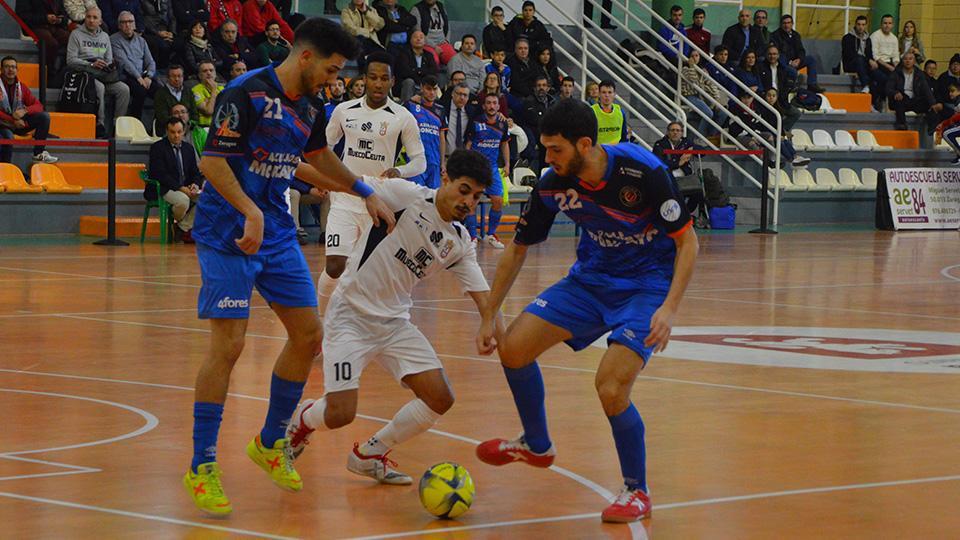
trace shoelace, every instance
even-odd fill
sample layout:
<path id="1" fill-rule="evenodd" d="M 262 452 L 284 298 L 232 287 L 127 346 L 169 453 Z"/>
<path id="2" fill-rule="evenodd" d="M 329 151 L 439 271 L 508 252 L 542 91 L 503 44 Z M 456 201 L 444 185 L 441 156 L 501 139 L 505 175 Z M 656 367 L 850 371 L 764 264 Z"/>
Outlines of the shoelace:
<path id="1" fill-rule="evenodd" d="M 283 449 L 283 455 L 285 459 L 283 461 L 283 465 L 285 472 L 290 473 L 294 471 L 293 467 L 293 463 L 294 459 L 292 446 L 288 440 Z"/>
<path id="2" fill-rule="evenodd" d="M 624 487 L 618 495 L 613 504 L 624 506 L 629 506 L 638 496 L 637 491 Z"/>
<path id="3" fill-rule="evenodd" d="M 224 495 L 221 481 L 222 471 L 218 469 L 211 471 L 208 475 L 208 485 L 206 486 L 207 494 L 213 497 L 221 497 Z"/>
<path id="4" fill-rule="evenodd" d="M 376 458 L 384 465 L 385 469 L 392 467 L 397 467 L 399 464 L 386 456 L 393 450 L 388 450 L 387 452 Z"/>
<path id="5" fill-rule="evenodd" d="M 508 440 L 501 443 L 501 451 L 512 450 L 520 450 L 531 451 L 522 436 L 518 438 L 513 440 Z"/>

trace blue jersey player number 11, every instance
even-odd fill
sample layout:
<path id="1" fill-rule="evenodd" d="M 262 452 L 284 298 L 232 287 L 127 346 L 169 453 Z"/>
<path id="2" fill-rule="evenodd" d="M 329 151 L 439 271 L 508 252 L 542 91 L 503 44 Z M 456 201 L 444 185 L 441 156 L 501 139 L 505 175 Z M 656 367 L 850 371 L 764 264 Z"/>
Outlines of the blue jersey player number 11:
<path id="1" fill-rule="evenodd" d="M 624 482 L 619 496 L 600 514 L 604 522 L 629 522 L 649 517 L 651 510 L 645 467 L 644 423 L 629 397 L 634 380 L 652 355 L 666 348 L 677 308 L 691 277 L 699 244 L 677 188 L 659 158 L 635 144 L 597 145 L 597 119 L 587 104 L 567 98 L 554 105 L 541 119 L 541 139 L 550 169 L 541 177 L 517 226 L 515 237 L 499 260 L 491 292 L 477 338 L 479 348 L 496 343 L 507 380 L 524 429 L 518 439 L 493 439 L 480 444 L 476 450 L 479 460 L 498 466 L 519 461 L 542 468 L 552 465 L 556 451 L 548 433 L 544 402 L 544 383 L 535 358 L 562 340 L 577 352 L 608 333 L 608 347 L 596 374 L 596 389 L 611 427 Z M 566 277 L 541 293 L 502 334 L 494 324 L 500 307 L 523 265 L 528 246 L 544 241 L 557 213 L 563 212 L 583 229 L 574 265 Z"/>

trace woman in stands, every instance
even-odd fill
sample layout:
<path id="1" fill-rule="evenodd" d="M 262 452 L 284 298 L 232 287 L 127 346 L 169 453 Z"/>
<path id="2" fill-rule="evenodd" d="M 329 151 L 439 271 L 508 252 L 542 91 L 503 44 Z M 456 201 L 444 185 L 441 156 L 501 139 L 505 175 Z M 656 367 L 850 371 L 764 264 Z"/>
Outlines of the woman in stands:
<path id="1" fill-rule="evenodd" d="M 791 161 L 794 167 L 799 167 L 806 166 L 811 160 L 805 157 L 797 155 L 796 151 L 789 138 L 789 132 L 784 128 L 780 132 L 781 142 L 781 155 L 784 161 Z M 785 111 L 779 106 L 777 89 L 770 88 L 763 94 L 765 101 L 780 113 L 781 117 L 785 117 Z M 775 114 L 767 108 L 762 106 L 757 108 L 757 112 L 766 123 L 775 127 L 777 122 Z M 775 146 L 776 140 L 774 136 L 774 131 L 761 124 L 757 126 L 767 141 Z M 773 167 L 773 162 L 768 165 Z"/>
<path id="2" fill-rule="evenodd" d="M 712 107 L 700 93 L 698 88 L 715 100 L 719 101 L 719 91 L 715 83 L 700 66 L 701 56 L 699 50 L 692 50 L 687 58 L 681 73 L 681 93 L 695 107 L 702 113 L 697 130 L 704 136 L 712 135 L 714 130 L 707 120 L 713 118 L 715 114 Z M 693 122 L 697 115 L 691 114 L 687 122 Z"/>
<path id="3" fill-rule="evenodd" d="M 901 58 L 909 52 L 913 52 L 916 58 L 917 65 L 922 65 L 925 60 L 925 50 L 917 31 L 914 21 L 909 20 L 904 23 L 903 29 L 899 37 L 899 46 Z"/>
<path id="4" fill-rule="evenodd" d="M 587 104 L 592 105 L 599 103 L 599 82 L 588 82 L 585 89 L 584 94 L 584 100 Z"/>
<path id="5" fill-rule="evenodd" d="M 507 99 L 501 89 L 501 81 L 499 73 L 495 72 L 490 72 L 484 77 L 483 87 L 477 96 L 477 101 L 482 103 L 487 95 L 499 96 L 500 106 L 499 111 L 505 116 L 510 116 L 510 110 Z"/>
<path id="6" fill-rule="evenodd" d="M 559 88 L 561 79 L 559 73 L 558 68 L 552 60 L 551 51 L 549 47 L 541 47 L 537 54 L 536 61 L 536 65 L 531 76 L 530 80 L 535 80 L 538 76 L 542 75 L 547 78 L 551 88 L 550 93 L 555 95 Z"/>
<path id="7" fill-rule="evenodd" d="M 347 87 L 347 100 L 359 99 L 365 95 L 365 80 L 361 75 L 352 79 Z"/>
<path id="8" fill-rule="evenodd" d="M 759 68 L 756 61 L 757 57 L 755 51 L 747 51 L 743 56 L 739 65 L 734 74 L 738 79 L 755 92 L 761 94 L 763 90 L 760 77 Z"/>
<path id="9" fill-rule="evenodd" d="M 194 21 L 190 29 L 190 36 L 185 45 L 185 66 L 188 78 L 191 77 L 196 78 L 199 71 L 199 65 L 203 62 L 211 62 L 216 63 L 216 58 L 212 46 L 206 38 L 207 34 L 205 24 L 200 21 Z"/>

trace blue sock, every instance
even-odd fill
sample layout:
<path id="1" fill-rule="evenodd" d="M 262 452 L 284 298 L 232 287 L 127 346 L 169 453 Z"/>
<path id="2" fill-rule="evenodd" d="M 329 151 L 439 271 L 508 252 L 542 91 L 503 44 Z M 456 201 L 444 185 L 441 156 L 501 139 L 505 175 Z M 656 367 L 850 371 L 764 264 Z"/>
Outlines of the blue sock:
<path id="1" fill-rule="evenodd" d="M 193 438 L 194 450 L 191 469 L 195 473 L 199 464 L 216 461 L 216 449 L 219 429 L 224 408 L 223 404 L 204 402 L 194 402 L 194 423 Z"/>
<path id="2" fill-rule="evenodd" d="M 640 489 L 647 492 L 645 464 L 644 424 L 640 415 L 632 402 L 626 410 L 615 416 L 608 417 L 612 430 L 618 454 L 625 485 L 631 489 Z"/>
<path id="3" fill-rule="evenodd" d="M 537 453 L 545 452 L 551 447 L 551 443 L 548 432 L 545 409 L 545 392 L 543 380 L 538 364 L 534 362 L 520 369 L 503 368 L 524 428 L 524 437 L 531 450 Z"/>
<path id="4" fill-rule="evenodd" d="M 472 239 L 477 237 L 477 230 L 478 226 L 477 219 L 475 214 L 471 214 L 464 220 L 464 224 L 467 228 L 471 238 Z"/>
<path id="5" fill-rule="evenodd" d="M 262 444 L 266 448 L 273 448 L 274 443 L 285 436 L 285 431 L 290 419 L 302 396 L 305 382 L 296 382 L 283 379 L 273 373 L 271 381 L 271 392 L 267 416 L 260 435 Z"/>
<path id="6" fill-rule="evenodd" d="M 488 230 L 487 234 L 492 235 L 496 234 L 497 229 L 501 220 L 502 215 L 502 211 L 497 211 L 490 209 L 488 217 Z"/>

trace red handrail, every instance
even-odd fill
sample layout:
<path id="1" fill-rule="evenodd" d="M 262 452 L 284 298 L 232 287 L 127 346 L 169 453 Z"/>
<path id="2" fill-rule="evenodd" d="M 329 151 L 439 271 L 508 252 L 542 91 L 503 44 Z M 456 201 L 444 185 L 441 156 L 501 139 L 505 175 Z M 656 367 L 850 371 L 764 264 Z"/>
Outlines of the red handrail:
<path id="1" fill-rule="evenodd" d="M 39 44 L 39 38 L 26 24 L 4 0 L 0 0 L 0 3 L 10 16 L 17 22 L 21 29 L 25 34 L 33 39 L 34 43 Z"/>

